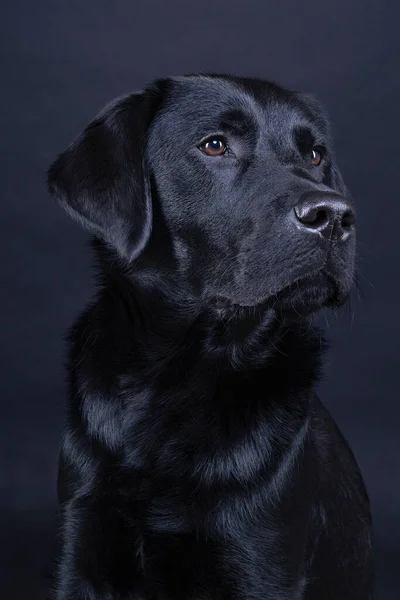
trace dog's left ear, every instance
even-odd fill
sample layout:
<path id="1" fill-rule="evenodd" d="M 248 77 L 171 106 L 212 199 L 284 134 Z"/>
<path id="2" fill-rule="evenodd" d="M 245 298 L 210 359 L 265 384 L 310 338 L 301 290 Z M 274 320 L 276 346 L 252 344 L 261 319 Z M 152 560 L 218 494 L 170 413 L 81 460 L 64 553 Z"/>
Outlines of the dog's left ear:
<path id="1" fill-rule="evenodd" d="M 50 168 L 48 174 L 48 182 L 50 194 L 55 196 L 68 213 L 90 231 L 117 250 L 120 256 L 129 261 L 138 256 L 145 246 L 150 236 L 152 224 L 152 207 L 149 178 L 146 167 L 145 150 L 148 128 L 161 102 L 161 88 L 155 86 L 142 92 L 130 95 L 115 101 L 106 107 L 71 145 L 57 159 Z"/>

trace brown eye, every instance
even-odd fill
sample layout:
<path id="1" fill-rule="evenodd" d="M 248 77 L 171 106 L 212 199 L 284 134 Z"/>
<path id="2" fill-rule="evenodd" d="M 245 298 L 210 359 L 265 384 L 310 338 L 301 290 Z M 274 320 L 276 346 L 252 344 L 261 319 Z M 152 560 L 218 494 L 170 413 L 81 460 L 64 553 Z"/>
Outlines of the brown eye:
<path id="1" fill-rule="evenodd" d="M 322 153 L 320 149 L 314 148 L 311 152 L 311 164 L 316 167 L 319 166 L 322 160 Z"/>
<path id="2" fill-rule="evenodd" d="M 220 156 L 224 154 L 227 149 L 227 145 L 222 139 L 216 138 L 215 139 L 211 139 L 206 142 L 199 147 L 203 152 L 209 156 Z"/>

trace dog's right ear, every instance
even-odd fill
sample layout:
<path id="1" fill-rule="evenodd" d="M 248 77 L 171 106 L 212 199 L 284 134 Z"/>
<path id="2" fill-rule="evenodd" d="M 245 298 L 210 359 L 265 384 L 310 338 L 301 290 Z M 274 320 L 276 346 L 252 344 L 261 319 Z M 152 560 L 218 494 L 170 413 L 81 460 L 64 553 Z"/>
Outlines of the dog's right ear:
<path id="1" fill-rule="evenodd" d="M 72 144 L 57 159 L 50 168 L 48 174 L 48 182 L 50 194 L 55 196 L 68 213 L 90 231 L 117 250 L 120 256 L 129 261 L 138 256 L 145 246 L 150 236 L 152 223 L 152 206 L 149 177 L 146 166 L 145 151 L 148 128 L 162 101 L 163 91 L 161 84 L 147 90 L 118 99 L 106 107 Z"/>

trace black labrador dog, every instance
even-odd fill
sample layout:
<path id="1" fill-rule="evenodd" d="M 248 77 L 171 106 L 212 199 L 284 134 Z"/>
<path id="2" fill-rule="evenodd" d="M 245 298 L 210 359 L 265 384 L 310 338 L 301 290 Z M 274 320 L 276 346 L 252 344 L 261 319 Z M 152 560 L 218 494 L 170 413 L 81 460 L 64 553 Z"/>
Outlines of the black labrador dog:
<path id="1" fill-rule="evenodd" d="M 69 356 L 69 397 L 66 427 L 60 459 L 59 490 L 63 521 L 63 547 L 55 585 L 55 600 L 366 600 L 372 598 L 371 524 L 368 498 L 353 454 L 314 391 L 321 364 L 321 336 L 309 323 L 309 316 L 323 307 L 340 305 L 346 300 L 354 280 L 355 212 L 334 159 L 327 118 L 316 100 L 265 81 L 212 74 L 160 79 L 143 91 L 123 97 L 106 107 L 49 169 L 49 189 L 67 211 L 92 233 L 98 268 L 98 294 L 71 330 Z"/>

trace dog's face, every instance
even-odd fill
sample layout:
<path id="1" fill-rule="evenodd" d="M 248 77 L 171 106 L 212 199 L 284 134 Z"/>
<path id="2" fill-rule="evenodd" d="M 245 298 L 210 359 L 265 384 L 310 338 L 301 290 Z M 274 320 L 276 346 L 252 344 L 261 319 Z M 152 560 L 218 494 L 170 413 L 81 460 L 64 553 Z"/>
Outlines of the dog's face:
<path id="1" fill-rule="evenodd" d="M 343 303 L 349 293 L 354 277 L 355 215 L 333 157 L 327 120 L 319 105 L 310 97 L 290 92 L 266 82 L 219 76 L 189 76 L 158 82 L 146 91 L 123 99 L 106 108 L 78 139 L 56 162 L 50 171 L 50 190 L 57 193 L 68 210 L 130 262 L 145 254 L 149 240 L 158 234 L 151 221 L 156 217 L 168 231 L 169 247 L 159 246 L 159 265 L 169 263 L 172 277 L 190 290 L 190 295 L 207 304 L 253 306 L 268 303 L 297 312 L 310 313 L 324 306 Z"/>

